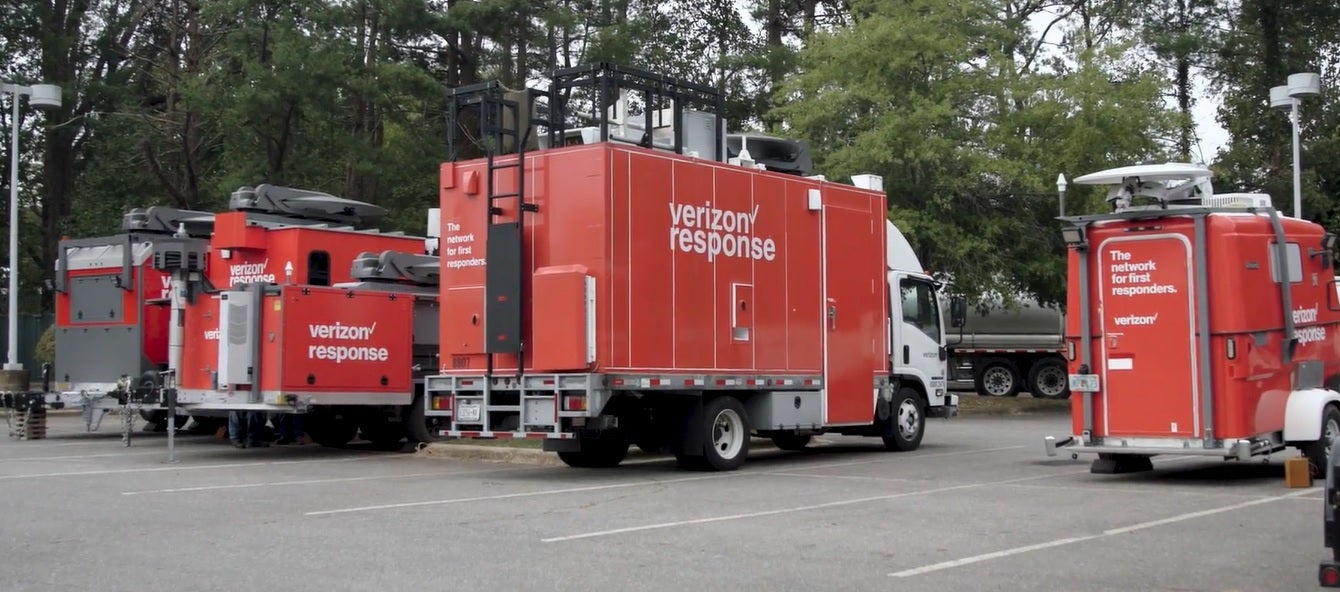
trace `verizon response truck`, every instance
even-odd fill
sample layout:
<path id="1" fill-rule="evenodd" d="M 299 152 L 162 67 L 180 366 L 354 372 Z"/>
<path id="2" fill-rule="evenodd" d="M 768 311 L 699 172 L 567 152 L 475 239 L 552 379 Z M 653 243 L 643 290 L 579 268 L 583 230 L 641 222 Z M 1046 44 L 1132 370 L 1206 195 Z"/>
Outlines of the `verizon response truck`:
<path id="1" fill-rule="evenodd" d="M 426 378 L 427 415 L 444 419 L 442 435 L 464 438 L 539 438 L 569 466 L 590 467 L 619 465 L 631 445 L 675 454 L 682 466 L 712 470 L 736 470 L 748 456 L 751 434 L 769 437 L 783 449 L 802 449 L 816 433 L 832 432 L 880 437 L 890 450 L 915 450 L 923 439 L 926 417 L 954 415 L 957 399 L 946 392 L 944 330 L 936 283 L 919 268 L 893 268 L 899 237 L 888 221 L 879 177 L 858 175 L 853 186 L 795 174 L 806 160 L 782 149 L 776 171 L 749 159 L 749 141 L 740 142 L 739 157 L 728 159 L 720 97 L 713 88 L 601 63 L 554 72 L 549 90 L 507 94 L 496 82 L 456 88 L 451 114 L 479 122 L 473 132 L 493 146 L 518 146 L 518 151 L 444 163 L 441 169 L 441 373 Z M 594 97 L 590 126 L 567 128 L 582 113 L 570 104 Z M 540 126 L 546 129 L 535 152 L 525 149 Z M 547 98 L 547 115 L 541 118 L 536 99 Z M 633 103 L 645 110 L 629 115 Z"/>
<path id="2" fill-rule="evenodd" d="M 1111 186 L 1106 196 L 1112 213 L 1065 217 L 1064 237 L 1070 249 L 1066 342 L 1072 392 L 1072 437 L 1044 439 L 1048 456 L 1060 449 L 1098 454 L 1092 472 L 1121 472 L 1151 469 L 1150 456 L 1161 454 L 1198 455 L 1243 460 L 1293 447 L 1301 449 L 1318 469 L 1324 469 L 1331 441 L 1340 430 L 1340 337 L 1335 324 L 1340 320 L 1332 258 L 1335 236 L 1316 224 L 1299 219 L 1281 217 L 1264 194 L 1213 194 L 1210 170 L 1198 165 L 1166 164 L 1125 167 L 1078 177 L 1075 183 Z"/>

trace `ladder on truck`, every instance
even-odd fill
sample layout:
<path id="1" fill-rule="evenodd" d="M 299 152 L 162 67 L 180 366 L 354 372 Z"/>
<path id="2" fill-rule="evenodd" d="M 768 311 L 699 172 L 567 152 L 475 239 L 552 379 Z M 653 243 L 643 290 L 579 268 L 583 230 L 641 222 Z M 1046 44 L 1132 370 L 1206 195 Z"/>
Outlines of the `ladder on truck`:
<path id="1" fill-rule="evenodd" d="M 537 124 L 553 129 L 552 123 L 534 114 L 535 98 L 546 93 L 532 89 L 517 91 L 508 89 L 496 80 L 451 89 L 449 117 L 449 161 L 457 161 L 457 132 L 462 129 L 461 112 L 470 107 L 477 106 L 479 136 L 473 142 L 483 151 L 486 162 L 487 235 L 485 245 L 485 308 L 484 313 L 485 353 L 489 354 L 487 374 L 492 377 L 495 354 L 514 354 L 517 359 L 517 376 L 522 376 L 524 365 L 524 340 L 521 331 L 525 261 L 523 244 L 526 213 L 539 211 L 535 204 L 526 202 L 525 149 Z M 496 178 L 498 172 L 515 168 L 515 191 L 501 192 Z M 510 215 L 498 204 L 505 199 L 516 199 L 516 212 Z M 500 162 L 499 155 L 513 152 L 516 158 Z"/>

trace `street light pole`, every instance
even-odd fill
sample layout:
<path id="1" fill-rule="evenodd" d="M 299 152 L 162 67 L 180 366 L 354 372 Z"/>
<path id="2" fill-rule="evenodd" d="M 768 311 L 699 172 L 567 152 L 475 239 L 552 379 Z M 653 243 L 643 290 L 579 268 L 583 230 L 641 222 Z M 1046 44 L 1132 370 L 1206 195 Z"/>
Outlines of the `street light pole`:
<path id="1" fill-rule="evenodd" d="M 1272 107 L 1289 110 L 1292 138 L 1293 192 L 1293 217 L 1301 219 L 1302 214 L 1300 138 L 1300 112 L 1301 100 L 1306 97 L 1313 97 L 1320 94 L 1320 79 L 1317 73 L 1297 73 L 1289 76 L 1286 85 L 1273 87 L 1270 91 L 1270 101 Z"/>
<path id="2" fill-rule="evenodd" d="M 12 116 L 10 188 L 9 270 L 8 287 L 8 350 L 4 371 L 22 371 L 23 367 L 18 358 L 18 344 L 19 244 L 18 240 L 20 223 L 18 191 L 20 107 L 21 97 L 27 94 L 31 106 L 43 109 L 58 109 L 61 104 L 61 90 L 58 86 L 46 84 L 27 86 L 0 82 L 0 92 L 11 94 L 13 101 Z"/>

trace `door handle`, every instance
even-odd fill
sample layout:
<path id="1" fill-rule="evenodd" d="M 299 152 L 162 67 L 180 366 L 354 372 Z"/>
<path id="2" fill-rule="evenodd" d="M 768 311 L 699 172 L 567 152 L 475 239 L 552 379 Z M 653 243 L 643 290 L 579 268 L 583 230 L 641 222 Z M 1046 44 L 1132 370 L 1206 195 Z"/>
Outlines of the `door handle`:
<path id="1" fill-rule="evenodd" d="M 910 364 L 910 346 L 904 344 L 903 348 L 903 352 L 904 364 Z"/>
<path id="2" fill-rule="evenodd" d="M 836 329 L 836 305 L 830 305 L 828 309 L 828 320 L 829 318 L 830 329 Z"/>

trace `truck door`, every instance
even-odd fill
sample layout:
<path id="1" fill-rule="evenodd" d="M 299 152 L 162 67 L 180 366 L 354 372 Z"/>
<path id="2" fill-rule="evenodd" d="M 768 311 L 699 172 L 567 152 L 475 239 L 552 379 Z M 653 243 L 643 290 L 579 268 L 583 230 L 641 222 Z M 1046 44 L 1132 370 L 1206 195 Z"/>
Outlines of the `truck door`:
<path id="1" fill-rule="evenodd" d="M 945 388 L 944 363 L 940 358 L 943 331 L 941 311 L 935 287 L 926 279 L 903 276 L 898 281 L 897 289 L 893 292 L 896 303 L 891 325 L 892 345 L 892 365 L 895 374 L 918 377 L 927 389 Z"/>
<path id="2" fill-rule="evenodd" d="M 1104 240 L 1097 249 L 1096 272 L 1099 290 L 1098 301 L 1103 334 L 1101 353 L 1103 432 L 1110 436 L 1195 438 L 1199 432 L 1199 403 L 1201 386 L 1197 383 L 1196 315 L 1191 242 L 1185 235 L 1173 233 L 1162 234 L 1125 236 Z"/>

